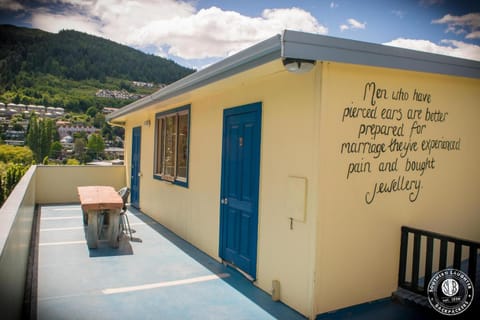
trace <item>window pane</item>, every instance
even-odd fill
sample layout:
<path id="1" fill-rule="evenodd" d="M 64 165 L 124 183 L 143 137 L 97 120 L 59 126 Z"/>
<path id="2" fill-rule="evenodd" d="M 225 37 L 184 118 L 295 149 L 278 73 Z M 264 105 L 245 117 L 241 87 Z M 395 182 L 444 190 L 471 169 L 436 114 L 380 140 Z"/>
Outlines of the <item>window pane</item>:
<path id="1" fill-rule="evenodd" d="M 172 115 L 174 116 L 169 116 L 165 118 L 165 144 L 164 157 L 164 161 L 163 166 L 164 164 L 163 174 L 169 176 L 175 176 L 175 168 L 176 146 L 176 130 L 177 132 L 176 123 L 176 115 Z"/>
<path id="2" fill-rule="evenodd" d="M 169 181 L 173 183 L 188 187 L 187 175 L 188 173 L 189 128 L 190 116 L 190 105 L 176 109 L 156 114 L 155 137 L 155 141 L 154 178 Z"/>
<path id="3" fill-rule="evenodd" d="M 161 174 L 162 172 L 162 162 L 163 156 L 162 158 L 163 150 L 163 139 L 162 135 L 164 123 L 164 119 L 157 119 L 156 122 L 156 153 L 155 174 Z"/>
<path id="4" fill-rule="evenodd" d="M 188 148 L 188 113 L 184 114 L 178 115 L 178 147 L 177 168 L 177 177 L 183 178 L 187 178 Z"/>

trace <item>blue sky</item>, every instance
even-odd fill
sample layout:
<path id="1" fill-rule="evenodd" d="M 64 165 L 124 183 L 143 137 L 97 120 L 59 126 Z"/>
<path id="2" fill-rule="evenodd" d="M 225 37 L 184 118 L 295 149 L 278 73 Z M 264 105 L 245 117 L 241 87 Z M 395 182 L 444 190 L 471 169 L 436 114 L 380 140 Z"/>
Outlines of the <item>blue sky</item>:
<path id="1" fill-rule="evenodd" d="M 161 0 L 0 0 L 0 24 L 11 24 L 36 28 L 51 32 L 57 32 L 63 29 L 72 29 L 103 37 L 147 52 L 168 58 L 190 67 L 201 68 L 263 40 L 288 29 L 303 31 L 350 39 L 397 46 L 472 59 L 480 61 L 480 0 L 328 0 L 306 0 L 302 1 L 284 0 L 241 0 L 193 0 L 189 1 Z"/>

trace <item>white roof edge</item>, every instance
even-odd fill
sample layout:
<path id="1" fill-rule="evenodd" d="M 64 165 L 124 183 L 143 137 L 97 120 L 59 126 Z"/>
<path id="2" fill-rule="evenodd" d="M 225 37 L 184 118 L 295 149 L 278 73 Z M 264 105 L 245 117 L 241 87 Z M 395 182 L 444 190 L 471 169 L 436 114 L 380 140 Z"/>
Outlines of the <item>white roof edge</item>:
<path id="1" fill-rule="evenodd" d="M 384 45 L 312 34 L 297 31 L 285 30 L 282 36 L 282 57 L 295 58 L 311 60 L 339 62 L 373 66 L 424 72 L 458 76 L 473 78 L 480 78 L 480 62 L 476 61 L 408 49 Z"/>
<path id="2" fill-rule="evenodd" d="M 157 102 L 162 101 L 252 68 L 280 58 L 292 58 L 322 61 L 329 61 L 398 69 L 458 76 L 480 79 L 480 62 L 407 49 L 346 39 L 289 30 L 285 30 L 282 35 L 277 35 L 233 55 L 221 61 L 181 79 L 151 94 L 107 115 L 107 120 L 111 121 L 128 113 L 142 109 Z"/>

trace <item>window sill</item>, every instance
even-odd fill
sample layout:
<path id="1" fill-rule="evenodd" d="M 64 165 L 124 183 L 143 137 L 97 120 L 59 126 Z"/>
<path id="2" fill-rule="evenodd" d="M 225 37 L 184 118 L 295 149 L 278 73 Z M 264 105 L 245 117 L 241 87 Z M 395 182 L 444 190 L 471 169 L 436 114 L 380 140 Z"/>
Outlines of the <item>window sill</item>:
<path id="1" fill-rule="evenodd" d="M 183 181 L 179 180 L 174 177 L 170 176 L 164 176 L 156 174 L 154 174 L 153 177 L 154 179 L 166 182 L 183 187 L 188 188 L 188 181 Z"/>

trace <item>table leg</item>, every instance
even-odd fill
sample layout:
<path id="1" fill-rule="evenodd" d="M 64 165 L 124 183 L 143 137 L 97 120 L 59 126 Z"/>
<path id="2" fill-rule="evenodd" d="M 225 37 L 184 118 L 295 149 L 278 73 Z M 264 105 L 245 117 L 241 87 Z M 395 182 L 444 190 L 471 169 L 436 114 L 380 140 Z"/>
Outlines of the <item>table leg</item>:
<path id="1" fill-rule="evenodd" d="M 119 247 L 119 222 L 120 210 L 116 209 L 118 210 L 108 210 L 109 220 L 108 233 L 110 247 L 117 248 Z"/>
<path id="2" fill-rule="evenodd" d="M 87 242 L 88 246 L 90 249 L 94 249 L 98 247 L 98 227 L 97 216 L 98 212 L 93 210 L 89 210 L 88 213 L 88 217 L 87 238 Z"/>
<path id="3" fill-rule="evenodd" d="M 88 215 L 85 210 L 82 209 L 83 218 L 83 222 L 84 226 L 87 226 L 88 224 Z"/>

